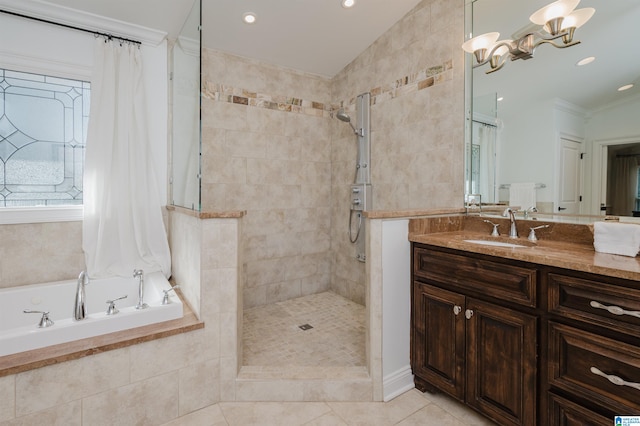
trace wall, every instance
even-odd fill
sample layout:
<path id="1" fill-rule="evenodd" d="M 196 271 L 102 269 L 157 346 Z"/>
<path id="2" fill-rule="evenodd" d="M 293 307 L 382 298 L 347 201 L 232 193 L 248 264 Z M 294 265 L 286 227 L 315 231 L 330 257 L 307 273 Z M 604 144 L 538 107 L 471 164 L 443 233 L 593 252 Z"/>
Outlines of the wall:
<path id="1" fill-rule="evenodd" d="M 364 51 L 332 80 L 332 92 L 334 103 L 345 103 L 348 112 L 356 95 L 365 92 L 372 92 L 371 122 L 372 132 L 371 172 L 374 210 L 399 210 L 461 206 L 463 198 L 463 126 L 464 106 L 463 89 L 464 57 L 460 46 L 463 40 L 464 5 L 462 1 L 455 3 L 448 0 L 425 0 Z M 356 147 L 348 126 L 334 119 L 332 138 L 332 235 L 333 256 L 332 290 L 362 304 L 365 298 L 365 265 L 354 259 L 355 248 L 348 241 L 349 184 L 353 182 Z"/>
<path id="2" fill-rule="evenodd" d="M 0 216 L 0 287 L 5 287 L 75 278 L 84 267 L 84 256 L 81 248 L 82 222 L 40 223 L 17 225 L 4 225 Z M 0 13 L 0 37 L 4 42 L 0 46 L 0 64 L 7 69 L 39 73 L 47 73 L 85 80 L 90 80 L 93 57 L 92 49 L 94 41 L 93 35 Z M 167 60 L 166 42 L 162 41 L 158 46 L 142 45 L 141 50 L 144 62 L 144 76 L 147 93 L 147 109 L 149 122 L 162 124 L 151 126 L 149 134 L 153 147 L 153 157 L 160 184 L 161 193 L 166 193 L 167 159 Z"/>
<path id="3" fill-rule="evenodd" d="M 202 211 L 246 210 L 241 246 L 244 253 L 244 292 L 245 308 L 261 305 L 328 290 L 330 281 L 330 236 L 331 180 L 329 120 L 328 115 L 329 83 L 326 79 L 211 50 L 203 49 L 202 150 Z"/>

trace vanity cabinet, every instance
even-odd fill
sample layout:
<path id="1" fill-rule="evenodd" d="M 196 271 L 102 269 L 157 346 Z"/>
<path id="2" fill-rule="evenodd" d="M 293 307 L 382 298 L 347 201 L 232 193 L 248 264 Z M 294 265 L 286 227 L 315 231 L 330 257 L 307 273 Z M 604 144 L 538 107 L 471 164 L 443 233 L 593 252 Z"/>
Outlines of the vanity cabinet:
<path id="1" fill-rule="evenodd" d="M 416 387 L 421 390 L 442 391 L 465 403 L 500 424 L 507 425 L 536 425 L 537 403 L 537 350 L 538 319 L 536 308 L 537 293 L 536 284 L 537 271 L 533 268 L 502 260 L 414 244 L 413 253 L 413 265 L 411 361 Z"/>
<path id="2" fill-rule="evenodd" d="M 584 410 L 602 415 L 609 422 L 596 424 L 611 424 L 615 415 L 640 415 L 640 282 L 552 269 L 544 275 L 548 286 L 548 373 L 549 399 L 552 405 L 562 397 Z M 561 424 L 558 410 L 550 410 L 550 424 Z"/>

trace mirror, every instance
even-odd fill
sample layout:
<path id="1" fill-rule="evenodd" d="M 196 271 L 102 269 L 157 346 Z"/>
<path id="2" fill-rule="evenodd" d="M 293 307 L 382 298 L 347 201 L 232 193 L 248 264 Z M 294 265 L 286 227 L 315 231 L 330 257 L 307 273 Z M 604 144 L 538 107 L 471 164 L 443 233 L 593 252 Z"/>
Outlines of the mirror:
<path id="1" fill-rule="evenodd" d="M 467 106 L 466 110 L 465 191 L 467 198 L 472 194 L 484 204 L 515 204 L 509 200 L 520 200 L 521 205 L 532 198 L 539 212 L 590 215 L 612 214 L 630 216 L 638 209 L 638 170 L 640 147 L 640 57 L 636 41 L 640 36 L 640 3 L 636 0 L 618 0 L 612 1 L 582 0 L 577 8 L 594 7 L 596 11 L 592 18 L 575 32 L 574 38 L 579 44 L 565 48 L 556 48 L 548 44 L 539 45 L 531 59 L 507 60 L 502 69 L 487 74 L 490 65 L 473 68 L 473 54 L 466 54 Z M 541 28 L 529 22 L 529 16 L 551 1 L 544 0 L 468 0 L 466 7 L 466 39 L 492 31 L 499 31 L 501 40 Z M 593 55 L 596 59 L 588 65 L 576 66 L 579 60 Z M 624 191 L 618 191 L 623 178 L 634 183 Z M 621 86 L 634 83 L 634 87 L 624 91 L 616 90 Z M 621 172 L 618 159 L 624 159 L 626 170 Z"/>
<path id="2" fill-rule="evenodd" d="M 200 211 L 200 88 L 201 54 L 201 0 L 195 0 L 193 6 L 173 47 L 171 60 L 172 114 L 172 122 L 170 199 L 172 205 L 183 207 Z"/>

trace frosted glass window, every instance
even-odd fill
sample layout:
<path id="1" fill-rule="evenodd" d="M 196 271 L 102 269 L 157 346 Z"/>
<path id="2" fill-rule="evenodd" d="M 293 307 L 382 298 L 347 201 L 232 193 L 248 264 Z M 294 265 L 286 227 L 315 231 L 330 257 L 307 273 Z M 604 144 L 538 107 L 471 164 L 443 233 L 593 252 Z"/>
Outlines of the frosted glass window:
<path id="1" fill-rule="evenodd" d="M 82 205 L 82 180 L 86 137 L 90 100 L 90 83 L 82 81 L 0 69 L 0 207 L 75 205 Z"/>

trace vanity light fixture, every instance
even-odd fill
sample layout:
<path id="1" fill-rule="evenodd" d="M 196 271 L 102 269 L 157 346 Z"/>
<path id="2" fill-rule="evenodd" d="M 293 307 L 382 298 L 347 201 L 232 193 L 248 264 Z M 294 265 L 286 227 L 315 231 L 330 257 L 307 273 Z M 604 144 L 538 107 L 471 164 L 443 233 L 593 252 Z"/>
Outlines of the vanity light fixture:
<path id="1" fill-rule="evenodd" d="M 595 8 L 586 8 L 575 10 L 580 0 L 557 0 L 538 10 L 529 17 L 530 21 L 541 27 L 536 30 L 525 34 L 514 40 L 498 40 L 499 33 L 491 32 L 472 38 L 464 43 L 462 47 L 466 52 L 474 54 L 476 62 L 474 68 L 482 66 L 489 63 L 490 68 L 486 73 L 488 74 L 497 71 L 503 67 L 508 57 L 512 60 L 532 58 L 535 50 L 540 44 L 548 43 L 557 48 L 565 48 L 581 43 L 574 39 L 575 30 L 587 22 L 595 12 Z M 559 38 L 562 42 L 556 42 Z"/>
<path id="2" fill-rule="evenodd" d="M 247 12 L 243 14 L 243 22 L 245 22 L 247 24 L 251 24 L 255 23 L 257 19 L 257 15 L 255 13 L 251 12 Z"/>
<path id="3" fill-rule="evenodd" d="M 355 4 L 355 0 L 342 0 L 341 3 L 342 7 L 345 8 L 350 8 L 354 6 Z"/>

